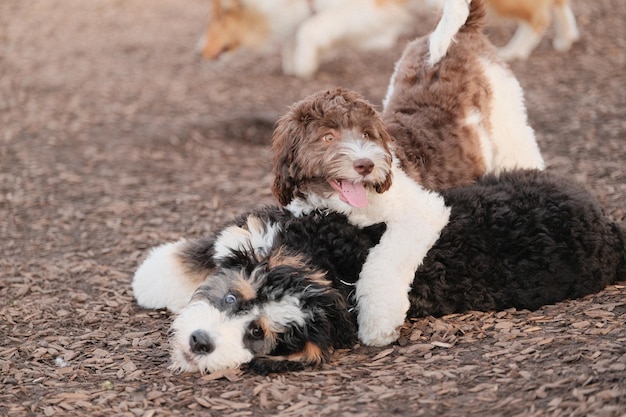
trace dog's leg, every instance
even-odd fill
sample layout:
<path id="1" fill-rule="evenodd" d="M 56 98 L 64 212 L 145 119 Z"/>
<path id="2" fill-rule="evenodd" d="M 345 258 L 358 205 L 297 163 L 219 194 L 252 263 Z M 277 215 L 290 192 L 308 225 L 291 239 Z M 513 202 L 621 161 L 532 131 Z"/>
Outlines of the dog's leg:
<path id="1" fill-rule="evenodd" d="M 290 39 L 286 41 L 282 47 L 282 65 L 283 73 L 287 75 L 291 75 L 295 74 L 294 62 L 295 40 L 290 38 Z"/>
<path id="2" fill-rule="evenodd" d="M 342 28 L 337 25 L 333 16 L 327 13 L 319 13 L 302 24 L 295 34 L 295 44 L 291 51 L 287 51 L 292 56 L 283 58 L 283 63 L 289 63 L 289 65 L 283 65 L 283 70 L 287 73 L 303 78 L 309 78 L 316 72 L 320 64 L 320 58 L 323 50 L 329 48 L 342 34 Z"/>
<path id="3" fill-rule="evenodd" d="M 403 324 L 409 307 L 408 292 L 413 281 L 416 271 L 430 248 L 438 238 L 449 217 L 449 211 L 440 195 L 425 190 L 408 177 L 402 170 L 394 167 L 394 182 L 391 188 L 372 202 L 379 212 L 380 218 L 374 219 L 376 213 L 369 213 L 369 222 L 385 221 L 387 228 L 378 245 L 371 249 L 363 266 L 356 288 L 358 311 L 359 338 L 367 345 L 380 346 L 391 343 L 398 338 L 398 328 Z"/>
<path id="4" fill-rule="evenodd" d="M 539 10 L 534 18 L 532 22 L 522 21 L 519 22 L 517 30 L 507 45 L 499 49 L 498 54 L 505 60 L 521 59 L 525 61 L 540 42 L 545 31 L 550 21 L 549 10 Z"/>
<path id="5" fill-rule="evenodd" d="M 575 17 L 568 1 L 564 1 L 560 4 L 556 4 L 553 10 L 555 26 L 555 38 L 553 42 L 553 47 L 559 51 L 566 51 L 570 49 L 573 43 L 575 43 L 580 37 Z"/>
<path id="6" fill-rule="evenodd" d="M 183 239 L 179 241 L 162 245 L 152 249 L 149 255 L 134 274 L 132 285 L 133 293 L 137 302 L 141 307 L 155 309 L 166 308 L 173 312 L 178 312 L 187 304 L 193 294 L 204 278 L 203 276 L 197 276 L 189 273 L 183 264 L 180 255 L 187 242 Z"/>
<path id="7" fill-rule="evenodd" d="M 291 58 L 283 62 L 291 62 L 291 68 L 284 66 L 284 70 L 291 69 L 293 75 L 305 78 L 312 76 L 318 68 L 324 52 L 336 45 L 342 43 L 352 45 L 360 49 L 390 47 L 411 21 L 411 16 L 404 8 L 393 4 L 377 5 L 373 2 L 364 2 L 360 0 L 351 0 L 340 6 L 336 6 L 319 12 L 303 23 L 296 33 L 295 44 Z"/>
<path id="8" fill-rule="evenodd" d="M 491 161 L 485 161 L 494 173 L 498 173 L 502 171 L 522 168 L 527 169 L 543 169 L 545 165 L 533 131 L 528 122 L 522 87 L 509 69 L 498 62 L 486 60 L 481 60 L 481 66 L 491 87 L 492 95 L 491 111 L 489 115 L 489 145 L 491 149 Z"/>

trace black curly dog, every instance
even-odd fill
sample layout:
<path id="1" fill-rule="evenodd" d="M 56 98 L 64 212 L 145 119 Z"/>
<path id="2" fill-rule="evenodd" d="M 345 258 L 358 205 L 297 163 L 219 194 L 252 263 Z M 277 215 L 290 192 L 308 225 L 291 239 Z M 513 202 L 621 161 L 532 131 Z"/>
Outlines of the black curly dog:
<path id="1" fill-rule="evenodd" d="M 586 190 L 571 182 L 539 171 L 525 171 L 485 177 L 472 186 L 454 188 L 441 193 L 452 210 L 450 220 L 418 269 L 410 291 L 411 307 L 407 317 L 439 316 L 473 310 L 488 311 L 511 308 L 535 310 L 541 306 L 598 292 L 607 285 L 626 278 L 625 233 L 619 225 L 607 219 L 598 203 Z M 312 264 L 327 271 L 327 278 L 348 298 L 351 308 L 355 302 L 348 297 L 350 290 L 346 284 L 356 282 L 368 249 L 375 245 L 384 231 L 383 224 L 363 229 L 350 225 L 343 215 L 317 213 L 304 218 L 290 218 L 281 234 L 281 243 L 292 250 L 306 255 Z"/>
<path id="2" fill-rule="evenodd" d="M 465 186 L 441 192 L 452 211 L 449 222 L 417 271 L 409 296 L 412 304 L 407 317 L 437 316 L 474 310 L 487 311 L 511 308 L 534 310 L 541 306 L 579 297 L 602 290 L 607 285 L 626 278 L 626 247 L 624 230 L 607 218 L 592 195 L 579 185 L 547 173 L 532 170 L 503 173 L 498 177 L 488 176 L 471 186 Z M 214 290 L 216 276 L 235 270 L 234 276 L 249 280 L 256 291 L 232 316 L 248 314 L 266 303 L 279 301 L 288 295 L 299 299 L 304 322 L 295 319 L 267 338 L 273 343 L 257 346 L 271 346 L 266 352 L 259 347 L 249 365 L 252 370 L 263 373 L 300 369 L 306 364 L 323 362 L 334 348 L 350 347 L 356 340 L 355 301 L 352 295 L 353 287 L 370 248 L 377 244 L 386 226 L 381 224 L 362 229 L 352 226 L 342 214 L 317 212 L 297 219 L 281 208 L 266 208 L 244 216 L 233 224 L 244 227 L 251 217 L 262 220 L 266 227 L 280 225 L 270 247 L 260 256 L 257 248 L 243 247 L 216 261 L 214 257 L 215 237 L 192 240 L 177 254 L 181 263 L 195 273 L 205 271 L 208 276 L 192 300 Z M 255 327 L 259 340 L 263 342 L 263 329 L 276 327 L 267 325 L 268 318 L 263 318 L 265 325 Z"/>

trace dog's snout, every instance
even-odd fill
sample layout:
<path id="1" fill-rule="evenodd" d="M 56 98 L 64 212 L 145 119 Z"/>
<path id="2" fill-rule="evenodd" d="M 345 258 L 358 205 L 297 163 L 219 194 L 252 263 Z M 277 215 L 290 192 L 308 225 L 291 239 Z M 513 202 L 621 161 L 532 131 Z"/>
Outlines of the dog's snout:
<path id="1" fill-rule="evenodd" d="M 201 330 L 195 330 L 191 335 L 189 341 L 190 348 L 192 352 L 200 354 L 208 354 L 212 352 L 216 348 L 210 337 L 205 331 Z"/>
<path id="2" fill-rule="evenodd" d="M 354 160 L 353 166 L 354 168 L 360 175 L 365 176 L 369 174 L 373 171 L 374 165 L 374 163 L 371 159 L 367 158 L 362 158 L 355 161 Z"/>

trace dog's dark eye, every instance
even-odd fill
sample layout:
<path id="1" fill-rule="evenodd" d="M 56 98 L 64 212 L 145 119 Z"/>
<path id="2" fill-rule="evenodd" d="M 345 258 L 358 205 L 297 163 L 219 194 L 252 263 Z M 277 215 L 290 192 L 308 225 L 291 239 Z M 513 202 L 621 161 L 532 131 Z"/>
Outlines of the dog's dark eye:
<path id="1" fill-rule="evenodd" d="M 253 324 L 249 329 L 249 335 L 254 339 L 262 339 L 264 336 L 264 332 L 262 328 L 257 324 Z"/>
<path id="2" fill-rule="evenodd" d="M 330 142 L 334 141 L 335 139 L 334 135 L 330 133 L 328 133 L 322 136 L 322 141 L 327 142 L 327 143 Z"/>
<path id="3" fill-rule="evenodd" d="M 363 132 L 362 134 L 362 138 L 366 140 L 370 139 L 369 138 L 369 134 L 367 132 Z"/>
<path id="4" fill-rule="evenodd" d="M 230 293 L 226 295 L 223 300 L 226 305 L 231 305 L 235 303 L 236 303 L 237 299 L 235 295 Z"/>

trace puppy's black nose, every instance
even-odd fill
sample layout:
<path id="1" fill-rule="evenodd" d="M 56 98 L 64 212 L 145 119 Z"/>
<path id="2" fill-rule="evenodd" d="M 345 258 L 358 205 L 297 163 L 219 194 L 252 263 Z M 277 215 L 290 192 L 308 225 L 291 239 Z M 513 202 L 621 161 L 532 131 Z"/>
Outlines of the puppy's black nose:
<path id="1" fill-rule="evenodd" d="M 354 168 L 360 175 L 365 176 L 371 173 L 374 167 L 374 162 L 371 160 L 367 158 L 362 158 L 354 161 L 353 166 Z"/>
<path id="2" fill-rule="evenodd" d="M 209 354 L 216 348 L 210 337 L 205 331 L 201 330 L 195 330 L 191 335 L 189 341 L 191 351 L 195 353 L 202 354 Z"/>

